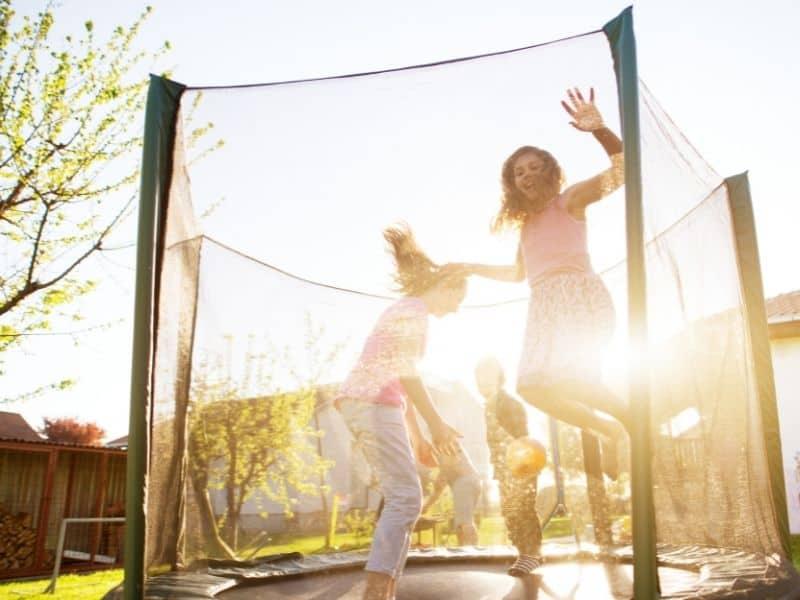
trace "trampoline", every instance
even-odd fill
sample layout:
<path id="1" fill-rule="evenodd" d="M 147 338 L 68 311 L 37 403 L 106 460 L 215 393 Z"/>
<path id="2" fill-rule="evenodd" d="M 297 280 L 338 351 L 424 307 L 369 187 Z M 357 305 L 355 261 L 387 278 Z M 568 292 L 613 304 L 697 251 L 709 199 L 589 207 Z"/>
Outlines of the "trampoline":
<path id="1" fill-rule="evenodd" d="M 550 442 L 548 466 L 539 477 L 539 516 L 564 518 L 547 530 L 543 567 L 533 576 L 517 579 L 505 574 L 516 553 L 503 527 L 486 441 L 483 406 L 473 380 L 475 362 L 490 353 L 498 358 L 513 382 L 529 295 L 523 286 L 475 281 L 458 313 L 431 323 L 422 375 L 439 412 L 460 431 L 484 490 L 474 514 L 481 524 L 478 546 L 454 547 L 452 535 L 437 546 L 412 548 L 397 598 L 800 598 L 800 578 L 792 565 L 776 408 L 753 217 L 746 175 L 722 177 L 707 163 L 663 110 L 637 74 L 631 9 L 596 31 L 509 51 L 377 72 L 299 81 L 220 87 L 189 86 L 153 75 L 148 96 L 141 189 L 128 468 L 124 587 L 109 596 L 131 598 L 359 598 L 377 497 L 373 479 L 333 402 L 376 317 L 396 298 L 380 231 L 392 222 L 407 221 L 436 261 L 506 262 L 516 254 L 516 239 L 489 235 L 489 223 L 498 206 L 500 166 L 513 149 L 530 142 L 552 150 L 573 182 L 600 171 L 608 157 L 569 128 L 558 103 L 565 89 L 593 86 L 607 124 L 624 139 L 625 185 L 588 211 L 591 258 L 612 296 L 618 318 L 604 371 L 604 383 L 629 404 L 633 419 L 627 475 L 612 483 L 600 471 L 597 446 L 568 427 L 551 429 L 545 416 L 531 410 L 527 419 L 534 436 Z M 433 508 L 445 533 L 452 530 L 454 490 Z"/>
<path id="2" fill-rule="evenodd" d="M 443 598 L 478 598 L 486 600 L 575 599 L 619 599 L 633 597 L 633 569 L 630 548 L 610 551 L 589 545 L 580 550 L 574 544 L 545 544 L 546 563 L 533 575 L 521 578 L 509 577 L 506 572 L 515 555 L 514 548 L 504 547 L 411 550 L 405 571 L 398 584 L 397 599 L 402 600 L 435 600 Z M 359 600 L 364 590 L 363 566 L 367 560 L 365 551 L 304 557 L 298 554 L 271 557 L 253 561 L 199 561 L 190 570 L 155 576 L 148 581 L 148 598 L 218 598 L 230 600 L 275 600 L 287 598 Z M 662 548 L 658 572 L 661 598 L 792 598 L 797 591 L 796 582 L 780 563 L 747 553 L 727 553 L 718 549 Z M 700 573 L 694 566 L 699 562 L 706 564 Z M 118 590 L 112 597 L 122 597 Z"/>

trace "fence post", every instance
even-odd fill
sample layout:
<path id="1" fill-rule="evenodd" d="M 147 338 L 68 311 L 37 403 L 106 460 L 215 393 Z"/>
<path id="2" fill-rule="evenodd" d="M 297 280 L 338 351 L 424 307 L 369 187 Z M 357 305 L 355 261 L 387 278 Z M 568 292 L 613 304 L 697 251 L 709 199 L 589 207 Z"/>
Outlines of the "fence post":
<path id="1" fill-rule="evenodd" d="M 49 453 L 42 497 L 37 522 L 37 535 L 34 552 L 34 559 L 33 564 L 35 568 L 41 568 L 43 561 L 45 549 L 52 496 L 53 485 L 59 452 L 57 449 L 51 449 Z"/>

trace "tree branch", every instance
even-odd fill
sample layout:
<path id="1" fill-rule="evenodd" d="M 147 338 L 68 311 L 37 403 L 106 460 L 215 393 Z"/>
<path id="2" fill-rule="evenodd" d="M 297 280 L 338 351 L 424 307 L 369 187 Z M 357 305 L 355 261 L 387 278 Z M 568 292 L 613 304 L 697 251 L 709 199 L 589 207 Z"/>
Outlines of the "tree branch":
<path id="1" fill-rule="evenodd" d="M 0 164 L 0 170 L 6 166 L 17 156 L 19 152 L 29 144 L 38 130 L 44 122 L 44 116 L 38 123 L 34 126 L 30 134 L 23 143 L 16 150 L 12 151 L 10 155 L 4 160 Z"/>
<path id="2" fill-rule="evenodd" d="M 30 284 L 33 280 L 34 271 L 44 230 L 50 211 L 50 207 L 45 201 L 45 211 L 39 223 L 30 260 L 29 266 L 26 278 L 26 285 Z"/>
<path id="3" fill-rule="evenodd" d="M 62 149 L 61 145 L 55 144 L 48 153 L 46 157 L 39 163 L 29 169 L 27 173 L 21 176 L 10 195 L 5 199 L 0 201 L 0 217 L 4 214 L 7 209 L 14 205 L 15 201 L 19 196 L 24 188 L 29 185 L 29 181 L 39 168 L 49 160 L 58 151 Z"/>
<path id="4" fill-rule="evenodd" d="M 105 238 L 115 226 L 122 215 L 127 209 L 133 199 L 132 197 L 123 208 L 100 234 L 94 243 L 65 269 L 58 275 L 49 280 L 41 282 L 33 281 L 32 276 L 32 272 L 35 265 L 35 253 L 32 257 L 27 280 L 25 285 L 22 288 L 0 307 L 0 316 L 8 312 L 16 306 L 27 297 L 40 290 L 51 286 L 57 283 L 70 273 L 89 256 L 94 252 L 102 248 L 102 243 Z"/>

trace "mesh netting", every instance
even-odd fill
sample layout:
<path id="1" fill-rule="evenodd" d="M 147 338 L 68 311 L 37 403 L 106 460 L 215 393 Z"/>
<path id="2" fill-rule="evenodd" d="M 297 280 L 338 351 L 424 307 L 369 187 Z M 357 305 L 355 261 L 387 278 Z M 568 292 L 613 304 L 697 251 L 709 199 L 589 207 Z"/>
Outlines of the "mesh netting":
<path id="1" fill-rule="evenodd" d="M 544 147 L 558 158 L 571 184 L 606 169 L 608 157 L 590 135 L 573 130 L 559 103 L 567 87 L 593 87 L 608 127 L 619 133 L 617 88 L 607 38 L 600 31 L 563 41 L 491 56 L 363 76 L 239 88 L 187 89 L 180 100 L 179 131 L 210 122 L 223 147 L 190 162 L 183 136 L 176 141 L 159 279 L 148 504 L 147 565 L 186 563 L 199 557 L 250 557 L 288 549 L 327 550 L 368 545 L 380 499 L 372 473 L 334 405 L 339 384 L 348 376 L 380 314 L 398 298 L 390 277 L 393 267 L 381 233 L 398 219 L 410 223 L 422 248 L 437 262 L 513 263 L 518 240 L 514 234 L 491 235 L 488 226 L 500 203 L 500 164 L 523 143 Z M 736 548 L 763 554 L 781 553 L 772 500 L 726 185 L 685 139 L 642 84 L 640 106 L 651 370 L 653 475 L 658 542 Z M 481 493 L 471 506 L 481 545 L 509 543 L 487 436 L 485 401 L 475 384 L 474 369 L 481 356 L 496 356 L 505 369 L 508 390 L 513 393 L 528 305 L 527 284 L 490 282 L 473 277 L 461 310 L 440 319 L 431 318 L 420 372 L 442 417 L 460 432 Z M 559 444 L 570 518 L 552 520 L 544 537 L 594 536 L 599 541 L 630 542 L 628 475 L 587 495 L 587 468 L 578 431 L 562 426 Z M 606 383 L 625 401 L 627 323 L 624 188 L 588 208 L 590 255 L 615 301 L 616 325 L 604 367 Z M 460 487 L 451 480 L 418 526 L 417 543 L 454 545 Z M 539 477 L 538 513 L 547 516 L 557 499 L 551 463 Z M 529 406 L 525 408 L 530 435 L 550 446 L 546 416 Z M 430 492 L 441 470 L 419 468 L 424 491 Z"/>
<path id="2" fill-rule="evenodd" d="M 654 491 L 658 541 L 673 544 L 699 544 L 747 549 L 768 554 L 780 548 L 772 499 L 755 376 L 756 367 L 749 346 L 728 188 L 677 129 L 644 86 L 640 85 L 644 198 L 647 246 L 646 267 L 648 282 L 648 331 L 650 346 Z"/>

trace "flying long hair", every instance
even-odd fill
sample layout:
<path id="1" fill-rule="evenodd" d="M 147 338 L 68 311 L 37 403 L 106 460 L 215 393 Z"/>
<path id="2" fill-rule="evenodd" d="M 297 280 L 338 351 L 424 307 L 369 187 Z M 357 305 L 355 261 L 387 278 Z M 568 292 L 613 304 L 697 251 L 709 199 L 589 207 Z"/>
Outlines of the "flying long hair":
<path id="1" fill-rule="evenodd" d="M 400 223 L 386 228 L 383 233 L 385 239 L 389 246 L 388 250 L 394 259 L 395 271 L 393 278 L 397 286 L 397 290 L 407 295 L 415 296 L 423 293 L 439 283 L 445 278 L 440 265 L 432 261 L 428 256 L 419 246 L 409 226 L 405 223 Z M 459 284 L 464 285 L 466 280 L 463 276 L 447 276 L 448 280 L 453 279 L 453 285 Z"/>
<path id="2" fill-rule="evenodd" d="M 500 208 L 492 223 L 492 231 L 498 232 L 504 229 L 515 229 L 521 227 L 529 215 L 541 211 L 553 197 L 559 193 L 564 181 L 563 171 L 553 155 L 543 149 L 532 146 L 522 146 L 513 152 L 503 163 L 501 174 L 502 189 L 501 204 Z M 545 170 L 540 182 L 536 187 L 536 195 L 535 199 L 530 199 L 523 194 L 516 185 L 514 174 L 515 163 L 520 156 L 529 153 L 535 154 L 544 162 Z"/>

